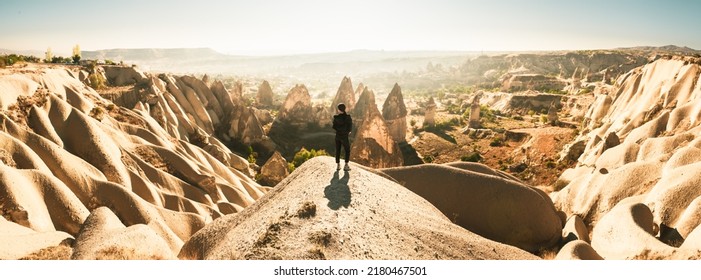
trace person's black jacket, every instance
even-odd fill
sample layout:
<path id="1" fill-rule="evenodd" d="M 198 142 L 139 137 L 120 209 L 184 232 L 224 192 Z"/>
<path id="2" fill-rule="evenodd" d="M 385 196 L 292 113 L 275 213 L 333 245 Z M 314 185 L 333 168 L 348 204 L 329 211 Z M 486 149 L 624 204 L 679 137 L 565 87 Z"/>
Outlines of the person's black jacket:
<path id="1" fill-rule="evenodd" d="M 336 130 L 336 135 L 341 136 L 348 136 L 349 134 L 352 130 L 352 120 L 351 116 L 345 113 L 341 113 L 333 116 L 333 129 Z"/>

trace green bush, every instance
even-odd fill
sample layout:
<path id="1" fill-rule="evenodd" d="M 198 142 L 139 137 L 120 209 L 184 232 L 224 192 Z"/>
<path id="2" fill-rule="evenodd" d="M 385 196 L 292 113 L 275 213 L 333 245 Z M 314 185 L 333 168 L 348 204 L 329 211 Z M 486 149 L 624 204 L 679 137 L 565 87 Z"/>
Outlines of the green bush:
<path id="1" fill-rule="evenodd" d="M 91 73 L 88 77 L 89 82 L 91 87 L 96 90 L 102 89 L 106 87 L 106 82 L 105 77 L 96 73 Z"/>
<path id="2" fill-rule="evenodd" d="M 543 123 L 547 123 L 548 121 L 547 115 L 540 115 L 540 122 Z"/>
<path id="3" fill-rule="evenodd" d="M 452 104 L 452 103 L 446 106 L 446 110 L 451 114 L 460 114 L 461 112 L 461 107 L 456 104 Z"/>
<path id="4" fill-rule="evenodd" d="M 90 112 L 89 111 L 89 116 L 90 116 L 98 120 L 98 121 L 102 121 L 103 120 L 105 115 L 107 112 L 105 109 L 99 106 L 95 106 L 97 107 L 92 108 Z"/>
<path id="5" fill-rule="evenodd" d="M 445 121 L 439 121 L 437 122 L 433 125 L 429 125 L 425 126 L 424 130 L 426 131 L 433 132 L 442 132 L 453 128 L 454 127 L 462 124 L 460 119 L 456 117 L 454 117 L 449 120 Z"/>
<path id="6" fill-rule="evenodd" d="M 434 157 L 431 155 L 427 155 L 423 157 L 423 161 L 426 163 L 432 163 L 434 161 Z"/>
<path id="7" fill-rule="evenodd" d="M 292 162 L 295 168 L 298 167 L 308 160 L 314 157 L 319 156 L 328 156 L 329 154 L 324 150 L 318 150 L 318 151 L 314 149 L 308 150 L 304 147 L 294 155 Z"/>
<path id="8" fill-rule="evenodd" d="M 545 92 L 550 94 L 567 95 L 567 92 L 563 90 L 555 89 L 542 89 L 538 91 Z"/>
<path id="9" fill-rule="evenodd" d="M 475 151 L 469 153 L 468 154 L 461 157 L 461 161 L 470 162 L 479 162 L 482 158 L 482 157 L 479 152 Z"/>
<path id="10" fill-rule="evenodd" d="M 503 146 L 504 142 L 502 138 L 500 137 L 495 137 L 490 143 L 489 145 L 492 147 L 498 147 Z"/>
<path id="11" fill-rule="evenodd" d="M 253 150 L 252 146 L 248 146 L 248 150 L 249 154 L 247 158 L 248 162 L 254 164 L 257 162 L 258 153 Z"/>
<path id="12" fill-rule="evenodd" d="M 480 105 L 480 121 L 493 122 L 497 121 L 496 120 L 496 116 L 501 113 L 500 111 L 496 110 L 492 110 L 489 106 L 485 105 Z M 470 109 L 467 109 L 463 114 L 463 118 L 465 119 L 469 119 L 470 117 Z"/>
<path id="13" fill-rule="evenodd" d="M 524 119 L 522 116 L 518 115 L 517 115 L 513 117 L 514 120 L 523 121 Z"/>
<path id="14" fill-rule="evenodd" d="M 10 54 L 8 55 L 1 55 L 0 58 L 0 67 L 11 66 L 18 62 L 32 62 L 36 63 L 40 61 L 40 59 L 34 56 L 27 56 L 14 54 Z"/>

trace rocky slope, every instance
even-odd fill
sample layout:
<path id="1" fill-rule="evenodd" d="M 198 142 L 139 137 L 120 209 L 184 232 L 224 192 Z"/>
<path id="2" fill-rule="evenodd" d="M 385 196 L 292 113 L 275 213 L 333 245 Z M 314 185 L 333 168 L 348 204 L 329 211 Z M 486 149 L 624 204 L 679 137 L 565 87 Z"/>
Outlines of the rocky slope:
<path id="1" fill-rule="evenodd" d="M 592 246 L 604 258 L 624 259 L 639 258 L 679 258 L 694 257 L 698 249 L 691 239 L 700 222 L 699 215 L 700 196 L 698 167 L 701 160 L 701 143 L 698 136 L 701 131 L 701 107 L 698 102 L 701 97 L 701 86 L 698 82 L 701 75 L 701 66 L 698 58 L 666 57 L 632 70 L 619 78 L 610 94 L 596 94 L 596 99 L 586 114 L 582 131 L 578 138 L 570 145 L 573 157 L 577 159 L 577 167 L 568 170 L 560 177 L 558 185 L 563 189 L 552 194 L 556 206 L 567 213 L 580 216 L 589 227 L 593 227 Z M 626 244 L 613 245 L 626 239 Z"/>
<path id="2" fill-rule="evenodd" d="M 430 202 L 445 215 L 450 217 L 453 222 L 483 237 L 533 252 L 554 246 L 560 239 L 562 223 L 549 197 L 542 191 L 524 185 L 510 175 L 489 168 L 481 164 L 464 162 L 445 165 L 430 164 L 382 169 L 381 171 L 394 179 L 408 189 Z"/>
<path id="3" fill-rule="evenodd" d="M 595 81 L 610 80 L 648 62 L 648 55 L 629 52 L 598 50 L 600 51 L 582 51 L 558 53 L 550 53 L 516 54 L 492 56 L 482 56 L 469 60 L 460 67 L 461 72 L 465 74 L 475 82 L 495 80 L 508 73 L 512 75 L 535 74 L 545 76 L 565 78 L 573 77 L 591 82 Z"/>
<path id="4" fill-rule="evenodd" d="M 0 208 L 3 217 L 2 244 L 10 244 L 19 238 L 31 244 L 58 245 L 65 239 L 74 240 L 75 258 L 94 258 L 111 252 L 90 245 L 103 236 L 129 232 L 125 237 L 108 242 L 118 247 L 145 236 L 161 244 L 158 258 L 170 258 L 178 253 L 182 244 L 195 232 L 214 219 L 226 214 L 235 213 L 250 205 L 267 191 L 246 175 L 249 170 L 246 161 L 232 153 L 215 138 L 208 136 L 217 120 L 223 113 L 219 97 L 204 89 L 205 84 L 195 78 L 150 77 L 150 98 L 133 109 L 115 105 L 78 80 L 76 74 L 66 69 L 38 65 L 17 69 L 0 70 L 0 178 Z M 19 254 L 10 247 L 0 258 L 16 258 Z M 86 246 L 97 250 L 82 254 Z M 90 216 L 96 216 L 91 223 Z"/>

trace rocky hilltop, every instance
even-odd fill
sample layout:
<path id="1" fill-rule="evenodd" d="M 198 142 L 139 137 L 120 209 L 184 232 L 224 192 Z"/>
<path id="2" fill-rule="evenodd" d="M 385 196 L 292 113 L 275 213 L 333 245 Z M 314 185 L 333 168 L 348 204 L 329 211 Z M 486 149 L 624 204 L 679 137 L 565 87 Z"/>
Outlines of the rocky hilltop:
<path id="1" fill-rule="evenodd" d="M 336 171 L 333 157 L 320 157 L 311 160 L 300 167 L 257 203 L 240 214 L 226 216 L 211 223 L 198 232 L 184 245 L 179 257 L 185 259 L 537 259 L 534 255 L 515 247 L 495 242 L 473 233 L 453 223 L 433 205 L 411 191 L 394 182 L 354 164 L 351 172 Z"/>

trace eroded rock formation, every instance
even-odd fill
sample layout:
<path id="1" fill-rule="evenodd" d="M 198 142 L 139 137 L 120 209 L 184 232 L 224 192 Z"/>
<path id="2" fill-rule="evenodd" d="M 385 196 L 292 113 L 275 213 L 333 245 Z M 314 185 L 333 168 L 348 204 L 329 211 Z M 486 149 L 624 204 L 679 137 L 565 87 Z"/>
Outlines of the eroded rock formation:
<path id="1" fill-rule="evenodd" d="M 337 111 L 336 106 L 340 103 L 344 103 L 346 106 L 346 112 L 350 112 L 354 109 L 356 101 L 356 96 L 353 90 L 352 83 L 350 77 L 344 77 L 342 80 L 337 92 L 328 111 L 332 114 L 336 114 Z"/>
<path id="2" fill-rule="evenodd" d="M 288 166 L 288 162 L 284 159 L 280 153 L 276 151 L 261 168 L 260 177 L 259 181 L 264 185 L 275 186 L 286 177 L 289 175 Z"/>
<path id="3" fill-rule="evenodd" d="M 357 131 L 352 135 L 354 139 L 351 146 L 351 160 L 374 168 L 394 167 L 403 165 L 403 160 L 401 151 L 391 135 L 374 101 L 374 93 L 366 88 L 359 100 L 353 114 L 354 120 L 354 127 L 357 127 Z"/>
<path id="4" fill-rule="evenodd" d="M 435 125 L 435 120 L 436 108 L 437 106 L 433 98 L 434 97 L 430 97 L 426 105 L 425 113 L 424 122 L 423 121 L 424 126 L 431 126 Z"/>
<path id="5" fill-rule="evenodd" d="M 264 80 L 260 85 L 256 94 L 256 103 L 264 107 L 271 107 L 273 106 L 274 96 L 272 89 L 268 81 Z"/>
<path id="6" fill-rule="evenodd" d="M 407 112 L 400 86 L 396 82 L 383 105 L 382 111 L 382 115 L 388 128 L 390 134 L 394 140 L 399 143 L 406 141 L 406 135 L 407 125 L 406 120 Z"/>

